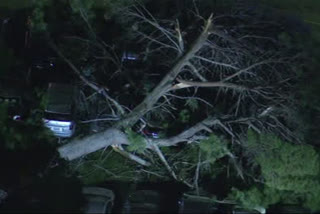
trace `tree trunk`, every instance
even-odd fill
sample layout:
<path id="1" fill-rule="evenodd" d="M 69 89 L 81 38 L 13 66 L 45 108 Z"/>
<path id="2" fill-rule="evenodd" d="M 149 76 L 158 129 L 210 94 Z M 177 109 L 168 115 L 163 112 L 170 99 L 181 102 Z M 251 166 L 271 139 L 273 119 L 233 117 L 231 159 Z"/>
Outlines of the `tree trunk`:
<path id="1" fill-rule="evenodd" d="M 129 144 L 128 140 L 125 134 L 119 130 L 112 128 L 110 128 L 105 131 L 80 139 L 82 140 L 76 139 L 71 142 L 58 148 L 58 151 L 61 157 L 65 159 L 70 161 L 98 150 L 106 147 L 111 145 L 128 144 Z"/>

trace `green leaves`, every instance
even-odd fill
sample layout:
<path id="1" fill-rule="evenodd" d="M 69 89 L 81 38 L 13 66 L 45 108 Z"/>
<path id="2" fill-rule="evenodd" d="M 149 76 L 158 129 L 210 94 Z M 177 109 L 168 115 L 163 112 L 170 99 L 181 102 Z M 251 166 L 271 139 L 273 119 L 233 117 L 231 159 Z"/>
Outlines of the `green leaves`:
<path id="1" fill-rule="evenodd" d="M 179 114 L 179 121 L 181 121 L 183 123 L 189 122 L 191 115 L 189 110 L 188 109 L 184 109 L 180 111 Z"/>
<path id="2" fill-rule="evenodd" d="M 316 188 L 320 188 L 319 177 L 319 155 L 314 149 L 314 148 L 308 145 L 296 145 L 284 142 L 274 137 L 261 136 L 261 142 L 268 141 L 271 145 L 268 150 L 264 153 L 259 154 L 256 158 L 257 161 L 261 167 L 261 171 L 262 175 L 265 179 L 265 184 L 270 187 L 280 190 L 292 191 L 296 193 L 312 192 Z"/>
<path id="3" fill-rule="evenodd" d="M 234 188 L 233 188 L 231 193 L 229 197 L 235 200 L 239 201 L 244 208 L 251 209 L 258 205 L 263 205 L 263 195 L 262 191 L 255 187 L 247 191 L 240 191 Z"/>
<path id="4" fill-rule="evenodd" d="M 248 132 L 248 139 L 245 145 L 246 150 L 249 150 L 248 154 L 252 155 L 254 160 L 259 165 L 264 184 L 261 188 L 257 188 L 254 186 L 248 190 L 241 193 L 237 192 L 232 195 L 245 206 L 261 205 L 266 207 L 268 205 L 280 202 L 293 203 L 300 201 L 308 208 L 315 210 L 320 208 L 320 200 L 318 196 L 320 193 L 320 157 L 318 153 L 313 147 L 309 145 L 293 144 L 282 140 L 274 135 L 268 134 L 263 134 L 259 135 L 250 130 Z M 252 200 L 255 198 L 261 198 L 258 200 Z"/>
<path id="5" fill-rule="evenodd" d="M 128 151 L 133 152 L 143 153 L 143 152 L 146 148 L 146 143 L 144 138 L 140 135 L 130 129 L 126 129 L 125 131 L 127 135 L 130 142 L 130 145 L 127 147 Z"/>
<path id="6" fill-rule="evenodd" d="M 236 201 L 240 203 L 243 208 L 248 209 L 254 210 L 259 210 L 268 208 L 269 203 L 270 204 L 274 204 L 280 201 L 282 196 L 283 197 L 290 197 L 290 194 L 284 193 L 283 195 L 279 194 L 279 191 L 269 188 L 263 188 L 256 186 L 254 186 L 248 190 L 244 191 L 239 190 L 235 188 L 232 188 L 231 192 L 228 197 L 231 199 Z"/>
<path id="7" fill-rule="evenodd" d="M 73 0 L 69 1 L 73 12 L 77 14 L 80 14 L 81 17 L 86 17 L 84 18 L 88 21 L 94 18 L 95 16 L 95 14 L 92 9 L 93 7 L 94 1 L 88 0 Z"/>
<path id="8" fill-rule="evenodd" d="M 185 104 L 188 108 L 186 108 L 182 109 L 179 113 L 179 121 L 182 121 L 180 122 L 185 123 L 190 122 L 192 114 L 192 112 L 198 111 L 199 105 L 198 100 L 190 98 L 192 99 L 188 99 Z"/>
<path id="9" fill-rule="evenodd" d="M 5 148 L 11 150 L 17 150 L 21 149 L 23 150 L 31 148 L 40 142 L 43 143 L 43 141 L 48 144 L 54 141 L 55 138 L 52 135 L 47 129 L 43 127 L 42 123 L 41 118 L 37 119 L 38 118 L 29 118 L 23 121 L 13 121 L 10 119 L 8 119 L 7 106 L 3 104 L 0 104 L 0 140 Z"/>
<path id="10" fill-rule="evenodd" d="M 200 146 L 199 144 L 200 149 L 203 159 L 212 163 L 213 163 L 218 159 L 222 158 L 224 156 L 229 152 L 227 148 L 227 142 L 221 138 L 213 134 L 211 134 L 209 138 L 200 142 Z"/>
<path id="11" fill-rule="evenodd" d="M 31 27 L 32 25 L 32 30 L 35 32 L 45 32 L 47 28 L 47 23 L 45 23 L 44 18 L 44 12 L 42 8 L 35 8 L 32 15 L 32 22 Z"/>
<path id="12" fill-rule="evenodd" d="M 130 160 L 125 158 L 119 154 L 109 149 L 105 151 L 99 151 L 91 154 L 86 157 L 86 160 L 75 169 L 80 173 L 80 177 L 83 182 L 88 185 L 95 185 L 100 184 L 103 182 L 113 180 L 113 179 L 127 181 L 134 181 L 137 177 L 134 163 Z"/>
<path id="13" fill-rule="evenodd" d="M 31 18 L 31 23 L 32 31 L 35 32 L 45 32 L 47 29 L 47 24 L 45 21 L 45 8 L 51 4 L 52 2 L 52 0 L 35 0 L 37 1 L 33 1 L 32 7 L 33 5 L 33 10 Z"/>
<path id="14" fill-rule="evenodd" d="M 261 167 L 262 174 L 265 176 L 269 176 L 270 174 L 277 175 L 277 177 L 286 176 L 302 177 L 309 176 L 318 176 L 320 167 L 319 158 L 319 154 L 315 151 L 313 147 L 309 145 L 297 145 L 282 141 L 277 137 L 273 135 L 268 135 L 264 134 L 259 136 L 259 141 L 260 145 L 264 146 L 265 150 L 257 154 L 255 158 Z"/>
<path id="15" fill-rule="evenodd" d="M 196 112 L 194 111 L 198 110 L 199 106 L 198 100 L 194 99 L 188 99 L 186 103 L 186 105 L 190 108 L 192 112 Z"/>
<path id="16" fill-rule="evenodd" d="M 41 89 L 36 87 L 34 90 L 35 94 L 37 98 L 37 100 L 41 101 L 39 103 L 39 108 L 43 110 L 44 110 L 47 105 L 48 99 L 48 95 L 46 91 L 46 90 Z"/>

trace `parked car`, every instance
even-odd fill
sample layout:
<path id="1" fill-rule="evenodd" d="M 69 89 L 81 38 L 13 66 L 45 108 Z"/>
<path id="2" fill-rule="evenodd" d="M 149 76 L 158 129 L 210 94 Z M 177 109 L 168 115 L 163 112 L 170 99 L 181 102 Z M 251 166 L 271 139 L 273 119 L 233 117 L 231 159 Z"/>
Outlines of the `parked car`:
<path id="1" fill-rule="evenodd" d="M 212 201 L 203 199 L 199 197 L 200 198 L 191 197 L 185 194 L 184 193 L 180 201 L 179 202 L 179 214 L 197 213 L 206 214 L 221 213 L 220 209 L 219 211 L 217 205 L 218 204 L 213 203 Z"/>
<path id="2" fill-rule="evenodd" d="M 77 95 L 77 88 L 73 85 L 58 83 L 49 83 L 47 94 L 46 104 L 43 121 L 45 126 L 51 130 L 55 136 L 60 137 L 72 137 L 75 131 L 76 125 L 74 117 L 76 111 L 75 107 Z"/>
<path id="3" fill-rule="evenodd" d="M 122 64 L 131 68 L 137 68 L 141 66 L 142 65 L 143 57 L 141 53 L 140 55 L 141 50 L 140 50 L 141 48 L 136 45 L 130 44 L 125 44 L 123 48 L 122 47 L 123 52 L 122 50 L 121 60 Z"/>
<path id="4" fill-rule="evenodd" d="M 320 213 L 318 212 L 313 212 L 310 210 L 302 207 L 298 205 L 276 205 L 278 206 L 273 206 L 268 209 L 267 212 L 267 213 L 284 214 L 303 214 Z"/>
<path id="5" fill-rule="evenodd" d="M 17 96 L 15 97 L 10 96 L 6 96 L 0 95 L 0 105 L 3 104 L 7 105 L 7 113 L 9 118 L 13 120 L 21 120 L 22 118 L 21 100 L 21 98 Z"/>
<path id="6" fill-rule="evenodd" d="M 56 58 L 54 57 L 34 57 L 33 59 L 32 57 L 31 67 L 32 69 L 45 70 L 52 70 L 55 65 Z"/>
<path id="7" fill-rule="evenodd" d="M 130 194 L 126 203 L 127 209 L 126 208 L 127 213 L 161 213 L 165 211 L 165 207 L 160 206 L 162 205 L 165 198 L 164 197 L 160 192 L 152 190 L 137 190 Z"/>
<path id="8" fill-rule="evenodd" d="M 255 210 L 252 210 L 240 208 L 236 208 L 232 210 L 232 214 L 263 214 Z"/>
<path id="9" fill-rule="evenodd" d="M 112 212 L 113 205 L 115 197 L 114 193 L 111 190 L 99 187 L 83 187 L 82 192 L 85 197 L 87 201 L 87 202 L 84 209 L 84 213 L 99 213 L 108 214 Z"/>
<path id="10" fill-rule="evenodd" d="M 178 213 L 180 205 L 181 193 L 178 189 L 176 184 L 164 184 L 166 183 L 160 184 L 160 183 L 155 186 L 154 184 L 150 185 L 144 184 L 142 189 L 137 189 L 133 190 L 127 195 L 127 199 L 124 202 L 122 208 L 121 213 L 129 214 L 134 213 L 153 213 L 151 214 L 158 213 Z"/>
<path id="11" fill-rule="evenodd" d="M 8 118 L 14 120 L 20 120 L 24 119 L 27 115 L 29 110 L 29 104 L 31 97 L 28 90 L 23 83 L 17 80 L 9 78 L 1 78 L 0 81 L 0 105 L 6 105 Z"/>

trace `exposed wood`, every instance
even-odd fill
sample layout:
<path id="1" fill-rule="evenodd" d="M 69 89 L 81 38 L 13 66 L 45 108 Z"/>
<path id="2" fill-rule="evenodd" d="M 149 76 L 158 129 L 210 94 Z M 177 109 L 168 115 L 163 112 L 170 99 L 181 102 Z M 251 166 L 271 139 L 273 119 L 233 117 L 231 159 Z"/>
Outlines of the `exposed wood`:
<path id="1" fill-rule="evenodd" d="M 221 81 L 215 82 L 200 82 L 190 81 L 179 79 L 176 80 L 179 82 L 181 82 L 177 84 L 172 86 L 170 90 L 174 90 L 186 88 L 191 87 L 211 87 L 228 88 L 243 91 L 243 90 L 247 90 L 249 89 L 243 86 L 230 83 L 226 83 Z"/>
<path id="2" fill-rule="evenodd" d="M 134 155 L 124 150 L 121 145 L 112 145 L 113 149 L 117 152 L 123 156 L 136 162 L 141 165 L 146 166 L 150 166 L 150 163 L 144 160 L 136 155 Z"/>
<path id="3" fill-rule="evenodd" d="M 125 134 L 119 130 L 112 128 L 109 129 L 103 132 L 97 133 L 93 135 L 87 136 L 81 139 L 75 139 L 69 143 L 62 146 L 58 148 L 58 151 L 61 157 L 65 159 L 70 161 L 83 156 L 104 148 L 112 145 L 123 144 L 127 145 L 130 143 L 129 142 Z"/>

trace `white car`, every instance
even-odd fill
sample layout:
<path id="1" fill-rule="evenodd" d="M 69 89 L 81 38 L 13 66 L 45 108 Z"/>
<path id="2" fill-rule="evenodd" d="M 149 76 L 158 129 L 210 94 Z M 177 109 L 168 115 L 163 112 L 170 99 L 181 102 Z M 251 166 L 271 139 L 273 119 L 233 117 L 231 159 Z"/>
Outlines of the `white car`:
<path id="1" fill-rule="evenodd" d="M 76 97 L 77 92 L 76 87 L 67 84 L 55 83 L 49 83 L 47 94 L 47 101 L 43 119 L 44 125 L 52 131 L 55 136 L 60 137 L 69 137 L 73 136 L 74 132 L 75 132 L 76 124 L 74 120 L 75 109 Z"/>
<path id="2" fill-rule="evenodd" d="M 84 213 L 89 214 L 89 213 L 93 213 L 97 214 L 99 213 L 108 214 L 112 212 L 112 209 L 115 196 L 113 192 L 111 190 L 99 187 L 83 187 L 82 192 L 85 197 L 87 201 L 86 205 L 84 209 Z"/>

